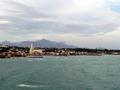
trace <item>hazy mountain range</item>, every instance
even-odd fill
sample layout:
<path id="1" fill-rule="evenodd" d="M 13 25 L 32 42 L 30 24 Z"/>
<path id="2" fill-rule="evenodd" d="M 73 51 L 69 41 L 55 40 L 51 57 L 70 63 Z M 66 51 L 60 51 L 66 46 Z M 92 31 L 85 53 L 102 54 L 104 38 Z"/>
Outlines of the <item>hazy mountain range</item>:
<path id="1" fill-rule="evenodd" d="M 34 41 L 30 41 L 16 42 L 4 41 L 0 43 L 2 44 L 10 46 L 14 46 L 25 47 L 30 47 L 30 44 L 33 43 L 34 47 L 47 48 L 77 48 L 77 46 L 70 45 L 64 44 L 66 43 L 60 42 L 51 41 L 45 39 Z"/>

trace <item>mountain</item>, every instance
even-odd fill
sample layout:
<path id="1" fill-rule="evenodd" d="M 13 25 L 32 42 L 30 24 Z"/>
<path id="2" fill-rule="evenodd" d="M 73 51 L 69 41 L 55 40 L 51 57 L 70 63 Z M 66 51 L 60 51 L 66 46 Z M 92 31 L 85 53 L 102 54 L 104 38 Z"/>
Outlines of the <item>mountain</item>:
<path id="1" fill-rule="evenodd" d="M 4 41 L 0 43 L 2 44 L 10 46 L 14 46 L 25 47 L 30 47 L 31 43 L 33 43 L 34 47 L 47 48 L 78 48 L 76 46 L 68 45 L 64 43 L 60 42 L 51 41 L 44 39 L 35 41 L 30 41 L 16 42 Z"/>

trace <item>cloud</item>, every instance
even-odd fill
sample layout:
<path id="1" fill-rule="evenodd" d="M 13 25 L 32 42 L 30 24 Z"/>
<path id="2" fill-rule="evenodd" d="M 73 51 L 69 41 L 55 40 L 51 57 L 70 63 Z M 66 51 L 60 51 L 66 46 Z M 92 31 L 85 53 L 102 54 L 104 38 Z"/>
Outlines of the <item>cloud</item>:
<path id="1" fill-rule="evenodd" d="M 116 9 L 117 6 L 118 8 L 120 3 L 119 0 L 83 0 L 33 0 L 0 0 L 1 1 L 0 6 L 0 34 L 2 38 L 4 34 L 5 35 L 8 36 L 8 40 L 11 36 L 11 39 L 18 38 L 20 38 L 17 40 L 21 40 L 31 38 L 36 39 L 38 39 L 34 37 L 36 36 L 40 38 L 43 34 L 44 37 L 53 39 L 61 41 L 64 40 L 69 43 L 72 43 L 70 39 L 69 39 L 71 36 L 75 44 L 79 44 L 83 43 L 83 46 L 88 43 L 90 44 L 90 42 L 88 42 L 90 39 L 94 41 L 96 40 L 100 42 L 97 43 L 93 42 L 93 44 L 98 45 L 101 43 L 103 44 L 100 40 L 100 38 L 104 37 L 105 41 L 110 40 L 114 40 L 115 42 L 115 36 L 114 34 L 114 39 L 108 38 L 109 36 L 105 34 L 111 33 L 112 35 L 114 31 L 118 30 L 117 27 L 118 29 L 120 25 L 120 21 L 119 19 L 120 15 L 119 10 Z M 82 41 L 80 43 L 79 39 L 80 40 Z"/>
<path id="2" fill-rule="evenodd" d="M 10 22 L 5 20 L 0 20 L 0 24 L 5 24 Z"/>
<path id="3" fill-rule="evenodd" d="M 25 4 L 22 0 L 21 2 L 23 3 L 20 3 L 14 0 L 15 1 L 10 0 L 12 1 L 7 1 L 3 3 L 9 6 L 7 8 L 6 6 L 7 16 L 2 16 L 1 14 L 0 18 L 3 18 L 9 20 L 7 21 L 12 23 L 0 26 L 1 30 L 4 29 L 5 29 L 6 32 L 10 34 L 16 33 L 17 34 L 22 34 L 29 33 L 27 34 L 38 33 L 75 33 L 88 34 L 92 34 L 104 32 L 104 33 L 113 31 L 114 30 L 119 27 L 120 20 L 118 20 L 119 14 L 109 10 L 107 4 L 106 6 L 106 2 L 102 0 L 93 0 L 89 2 L 89 0 L 81 1 L 81 0 L 74 0 L 69 1 L 71 3 L 67 3 L 70 5 L 66 5 L 66 4 L 68 1 L 59 1 L 54 0 L 50 2 L 51 1 L 45 0 L 46 1 L 37 0 L 43 4 L 39 11 L 35 9 L 33 4 L 33 6 L 25 5 Z M 42 9 L 44 5 L 49 8 L 52 4 L 54 7 L 54 8 L 51 9 L 55 11 L 54 15 L 49 13 L 52 11 L 48 8 L 48 11 L 50 12 L 45 13 L 47 12 L 42 13 L 43 11 L 43 9 Z M 54 9 L 56 7 L 59 10 Z M 59 5 L 57 7 L 57 4 L 61 4 Z M 26 2 L 29 0 L 25 0 Z M 59 14 L 61 15 L 59 18 Z M 47 2 L 47 4 L 44 3 Z"/>

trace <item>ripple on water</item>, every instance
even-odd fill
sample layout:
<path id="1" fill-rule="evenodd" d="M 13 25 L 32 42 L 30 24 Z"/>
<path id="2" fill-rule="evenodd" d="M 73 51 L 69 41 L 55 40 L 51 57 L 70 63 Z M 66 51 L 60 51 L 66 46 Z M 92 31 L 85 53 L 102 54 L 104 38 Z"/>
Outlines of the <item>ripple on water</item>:
<path id="1" fill-rule="evenodd" d="M 37 59 L 37 61 L 40 61 L 44 59 L 42 59 Z"/>
<path id="2" fill-rule="evenodd" d="M 30 62 L 33 60 L 26 60 Z"/>

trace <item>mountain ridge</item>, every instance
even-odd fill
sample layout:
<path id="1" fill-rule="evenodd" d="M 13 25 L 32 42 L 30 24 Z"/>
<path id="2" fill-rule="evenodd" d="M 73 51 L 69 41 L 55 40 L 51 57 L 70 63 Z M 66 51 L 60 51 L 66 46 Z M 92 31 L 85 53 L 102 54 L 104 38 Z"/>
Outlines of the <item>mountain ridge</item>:
<path id="1" fill-rule="evenodd" d="M 61 42 L 51 41 L 52 40 L 40 39 L 42 40 L 30 41 L 26 41 L 16 42 L 4 41 L 0 43 L 2 44 L 10 46 L 14 46 L 25 47 L 30 47 L 30 44 L 33 43 L 34 47 L 37 48 L 37 47 L 44 48 L 77 48 L 77 46 L 69 45 L 65 43 Z"/>

